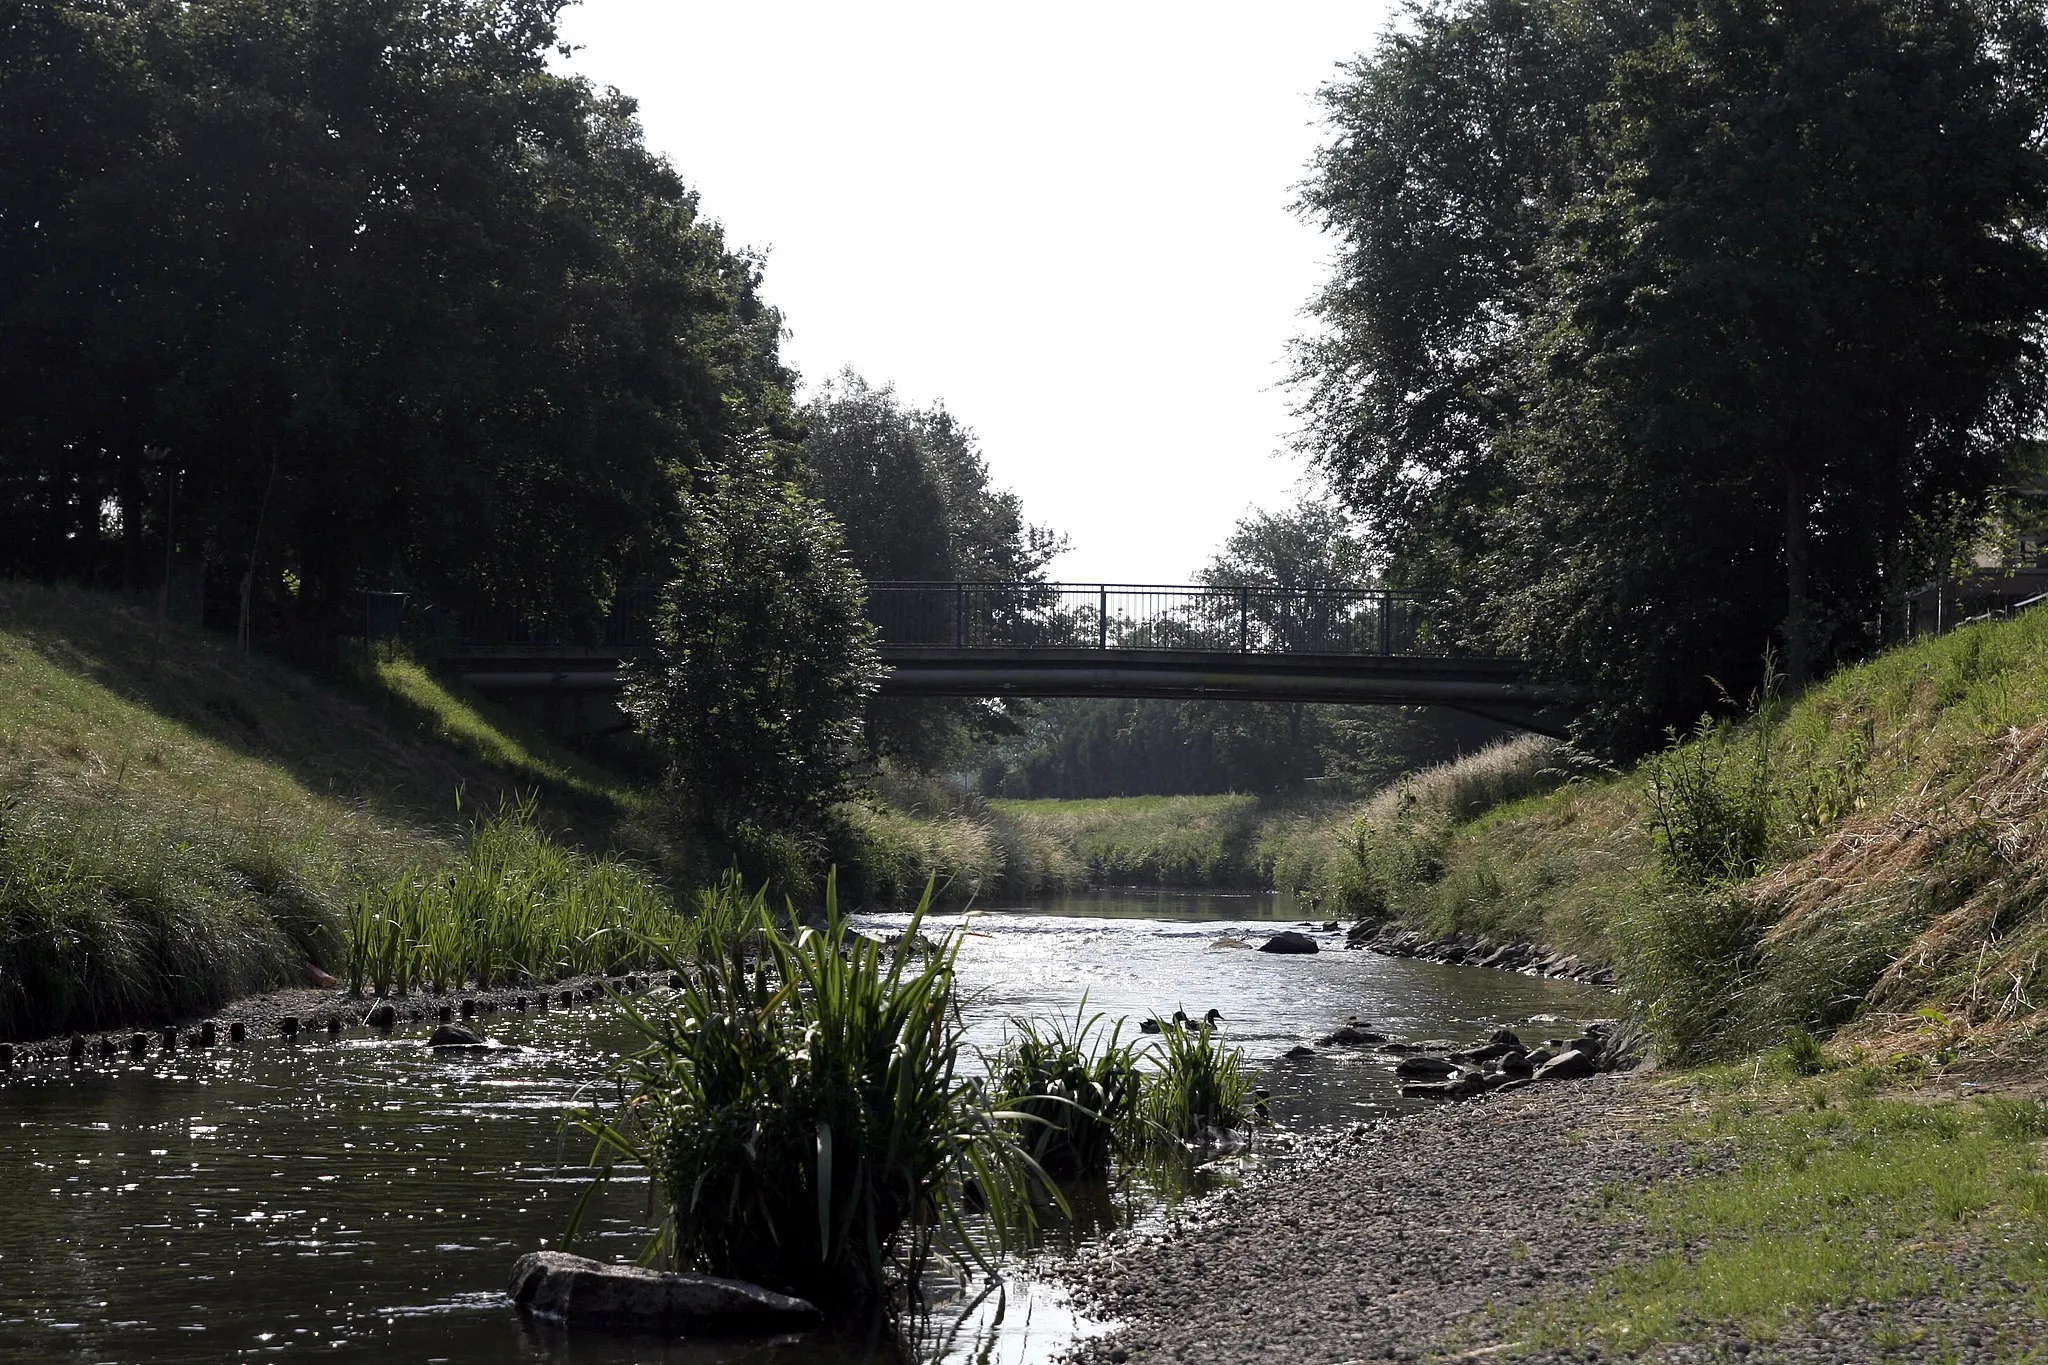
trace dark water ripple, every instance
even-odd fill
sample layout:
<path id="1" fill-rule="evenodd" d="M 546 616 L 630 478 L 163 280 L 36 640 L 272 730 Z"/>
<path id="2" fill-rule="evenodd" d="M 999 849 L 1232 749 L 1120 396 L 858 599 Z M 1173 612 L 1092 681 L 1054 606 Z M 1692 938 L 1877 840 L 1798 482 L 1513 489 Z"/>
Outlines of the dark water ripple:
<path id="1" fill-rule="evenodd" d="M 269 1359 L 717 1363 L 846 1360 L 847 1352 L 787 1344 L 725 1346 L 577 1337 L 522 1322 L 501 1296 L 510 1263 L 522 1251 L 557 1241 L 583 1183 L 584 1144 L 561 1123 L 629 1038 L 602 1009 L 494 1018 L 489 1031 L 525 1051 L 437 1059 L 412 1036 L 260 1044 L 111 1067 L 48 1068 L 0 1087 L 0 1361 L 208 1362 Z M 1256 942 L 1293 908 L 1268 898 L 1094 898 L 933 922 L 968 931 L 961 958 L 975 1043 L 998 1044 L 1007 1015 L 1071 1012 L 1082 997 L 1111 1016 L 1223 1009 L 1228 1033 L 1264 1071 L 1281 1122 L 1302 1128 L 1344 1122 L 1398 1103 L 1384 1059 L 1333 1051 L 1301 1063 L 1280 1054 L 1355 1014 L 1401 1036 L 1465 1038 L 1536 1015 L 1569 1022 L 1599 1014 L 1607 998 L 1577 987 L 1337 951 L 1292 958 L 1215 945 L 1218 938 Z M 1024 1264 L 962 1324 L 948 1356 L 1018 1365 L 1046 1357 L 1078 1327 Z M 630 1257 L 643 1240 L 644 1191 L 622 1183 L 602 1200 L 579 1251 Z M 1098 1224 L 1126 1220 L 1158 1206 L 1158 1194 L 1135 1183 L 1093 1211 Z M 865 919 L 871 933 L 900 927 L 900 916 Z"/>

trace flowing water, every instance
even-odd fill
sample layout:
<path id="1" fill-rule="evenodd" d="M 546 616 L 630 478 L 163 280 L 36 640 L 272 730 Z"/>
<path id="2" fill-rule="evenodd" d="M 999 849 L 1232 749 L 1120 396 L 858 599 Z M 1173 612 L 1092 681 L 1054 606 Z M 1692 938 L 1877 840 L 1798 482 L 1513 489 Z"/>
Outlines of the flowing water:
<path id="1" fill-rule="evenodd" d="M 557 1242 L 583 1183 L 583 1143 L 562 1122 L 631 1036 L 602 1008 L 490 1017 L 489 1032 L 524 1049 L 463 1058 L 435 1057 L 414 1034 L 261 1044 L 117 1065 L 37 1068 L 0 1088 L 0 1361 L 208 1362 L 283 1357 L 381 1361 L 807 1362 L 848 1356 L 816 1345 L 684 1345 L 566 1333 L 521 1319 L 502 1296 L 511 1263 L 521 1251 Z M 1331 933 L 1317 956 L 1267 955 L 1247 949 L 1298 913 L 1286 897 L 1101 894 L 930 920 L 929 931 L 964 930 L 960 969 L 974 1042 L 993 1047 L 1008 1016 L 1099 1011 L 1113 1019 L 1221 1009 L 1225 1032 L 1262 1074 L 1279 1125 L 1297 1130 L 1339 1124 L 1401 1105 L 1386 1057 L 1340 1048 L 1292 1061 L 1282 1054 L 1355 1015 L 1394 1037 L 1471 1039 L 1537 1017 L 1528 1034 L 1557 1037 L 1609 1007 L 1610 996 L 1564 983 L 1345 952 Z M 928 1355 L 1015 1365 L 1043 1359 L 1085 1325 L 1067 1315 L 1033 1263 L 1023 1262 Z M 640 1246 L 645 1195 L 621 1185 L 604 1199 L 576 1248 L 588 1255 L 630 1257 Z M 1135 1181 L 1091 1214 L 1098 1223 L 1147 1217 L 1163 1196 Z M 862 917 L 869 933 L 899 931 L 905 916 Z"/>

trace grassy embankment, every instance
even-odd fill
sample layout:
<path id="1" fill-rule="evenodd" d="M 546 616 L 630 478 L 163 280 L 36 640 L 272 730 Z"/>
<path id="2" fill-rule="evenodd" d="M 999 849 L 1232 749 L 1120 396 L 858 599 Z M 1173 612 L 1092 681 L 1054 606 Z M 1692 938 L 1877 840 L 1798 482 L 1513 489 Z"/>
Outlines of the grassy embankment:
<path id="1" fill-rule="evenodd" d="M 1382 912 L 1431 929 L 1539 939 L 1615 961 L 1671 1057 L 1698 1061 L 1774 1047 L 1796 1032 L 1839 1036 L 1841 1045 L 1985 1066 L 2038 1057 L 2042 1023 L 2034 997 L 2048 926 L 2048 612 L 1901 646 L 1740 723 L 1715 727 L 1625 773 L 1592 776 L 1461 819 L 1382 796 L 1369 811 L 1359 842 L 1370 899 Z"/>
<path id="2" fill-rule="evenodd" d="M 323 682 L 262 657 L 241 658 L 216 637 L 170 627 L 158 649 L 152 613 L 99 593 L 0 584 L 0 1039 L 163 1019 L 199 1011 L 251 990 L 305 982 L 309 962 L 341 972 L 348 927 L 368 894 L 414 888 L 414 900 L 447 900 L 446 888 L 481 892 L 469 825 L 520 794 L 535 799 L 539 825 L 591 851 L 608 846 L 635 823 L 635 797 L 606 774 L 447 688 L 406 659 L 365 660 L 353 677 Z M 508 829 L 499 832 L 494 873 L 549 892 L 543 910 L 595 877 L 639 883 L 632 870 Z M 474 968 L 475 942 L 449 944 Z"/>
<path id="3" fill-rule="evenodd" d="M 945 800 L 865 804 L 851 808 L 869 878 L 861 887 L 866 899 L 913 896 L 928 873 L 939 876 L 944 904 L 958 904 L 972 897 L 1001 900 L 1101 886 L 1152 886 L 1194 889 L 1297 891 L 1339 914 L 1357 905 L 1361 894 L 1360 865 L 1352 852 L 1352 828 L 1360 808 L 1357 802 L 1228 794 L 1079 800 Z"/>
<path id="4" fill-rule="evenodd" d="M 1599 1341 L 1612 1352 L 1716 1336 L 1768 1341 L 1831 1307 L 1868 1315 L 1875 1345 L 1960 1359 L 2039 1360 L 2045 1344 L 2003 1324 L 2048 1311 L 2048 1112 L 2037 1096 L 2047 1023 L 2037 998 L 2048 911 L 2048 612 L 1905 645 L 1739 722 L 1706 728 L 1626 773 L 1592 773 L 1463 819 L 1392 792 L 1372 803 L 1358 841 L 1368 898 L 1378 913 L 1434 931 L 1539 939 L 1616 963 L 1630 1004 L 1652 1024 L 1670 1087 L 1691 1100 L 1667 1136 L 1727 1153 L 1712 1173 L 1647 1192 L 1615 1191 L 1614 1212 L 1664 1232 L 1668 1254 L 1614 1270 L 1516 1329 L 1531 1344 Z"/>

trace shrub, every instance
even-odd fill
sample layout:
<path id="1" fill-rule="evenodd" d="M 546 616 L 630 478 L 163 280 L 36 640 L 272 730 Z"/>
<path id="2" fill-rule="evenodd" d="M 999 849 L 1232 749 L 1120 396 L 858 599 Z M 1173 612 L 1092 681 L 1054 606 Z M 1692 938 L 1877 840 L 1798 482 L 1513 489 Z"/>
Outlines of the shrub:
<path id="1" fill-rule="evenodd" d="M 1670 749 L 1646 763 L 1649 818 L 1653 841 L 1665 872 L 1684 884 L 1700 887 L 1747 879 L 1761 870 L 1776 841 L 1778 819 L 1773 721 L 1769 714 L 1760 714 L 1746 726 L 1747 735 L 1733 732 L 1703 716 L 1690 739 L 1682 742 L 1673 733 Z"/>
<path id="2" fill-rule="evenodd" d="M 1012 1021 L 1013 1031 L 990 1065 L 998 1108 L 1019 1116 L 1012 1121 L 1020 1143 L 1044 1171 L 1058 1179 L 1105 1177 L 1113 1156 L 1132 1148 L 1143 1083 L 1135 1048 L 1121 1041 L 1122 1021 L 1111 1027 L 1099 1045 L 1091 1045 L 1103 1016 L 1087 1014 L 1085 997 L 1071 1021 Z"/>
<path id="3" fill-rule="evenodd" d="M 828 881 L 824 928 L 787 929 L 768 914 L 763 896 L 746 897 L 730 881 L 716 892 L 723 923 L 748 926 L 747 934 L 720 933 L 685 989 L 659 1001 L 628 1001 L 627 1013 L 645 1044 L 619 1066 L 624 1101 L 614 1112 L 585 1114 L 601 1179 L 621 1160 L 644 1164 L 660 1188 L 660 1225 L 642 1260 L 736 1277 L 807 1297 L 841 1317 L 885 1307 L 895 1266 L 913 1291 L 938 1237 L 983 1262 L 1015 1229 L 1029 1226 L 1028 1160 L 993 1106 L 984 1080 L 961 1070 L 964 1040 L 954 980 L 957 941 L 933 952 L 889 954 L 879 943 L 848 934 Z M 921 904 L 902 941 L 915 943 L 926 907 Z M 966 1218 L 969 1189 L 989 1218 Z"/>
<path id="4" fill-rule="evenodd" d="M 744 450 L 709 475 L 684 512 L 672 579 L 662 591 L 656 614 L 654 659 L 630 671 L 624 707 L 672 763 L 671 790 L 687 823 L 730 841 L 743 825 L 809 831 L 821 828 L 830 807 L 856 793 L 855 767 L 864 710 L 881 674 L 872 627 L 864 618 L 862 578 L 846 559 L 842 532 L 820 504 L 777 476 L 766 455 Z"/>

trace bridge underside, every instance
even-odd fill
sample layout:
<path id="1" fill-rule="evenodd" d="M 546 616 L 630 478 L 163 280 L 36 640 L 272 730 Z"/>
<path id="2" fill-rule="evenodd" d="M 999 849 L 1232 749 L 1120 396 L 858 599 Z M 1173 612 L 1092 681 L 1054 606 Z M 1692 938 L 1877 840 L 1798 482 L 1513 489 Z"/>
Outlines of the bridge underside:
<path id="1" fill-rule="evenodd" d="M 1114 649 L 1008 649 L 893 646 L 881 650 L 889 670 L 880 687 L 884 695 L 906 696 L 1104 697 L 1312 702 L 1363 705 L 1440 705 L 1547 734 L 1562 734 L 1572 718 L 1572 695 L 1562 689 L 1533 682 L 1519 663 L 1501 660 Z M 623 660 L 617 650 L 527 649 L 474 650 L 449 661 L 469 685 L 511 703 L 557 731 L 588 734 L 623 729 L 628 722 L 619 708 Z"/>
<path id="2" fill-rule="evenodd" d="M 1006 649 L 897 646 L 881 651 L 891 670 L 880 687 L 884 695 L 1155 698 L 1446 706 L 1542 733 L 1562 735 L 1572 719 L 1572 695 L 1563 689 L 1534 682 L 1520 663 L 1501 660 L 1108 649 Z"/>

